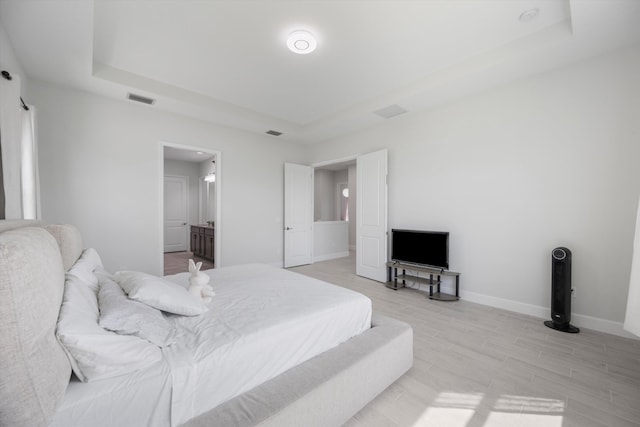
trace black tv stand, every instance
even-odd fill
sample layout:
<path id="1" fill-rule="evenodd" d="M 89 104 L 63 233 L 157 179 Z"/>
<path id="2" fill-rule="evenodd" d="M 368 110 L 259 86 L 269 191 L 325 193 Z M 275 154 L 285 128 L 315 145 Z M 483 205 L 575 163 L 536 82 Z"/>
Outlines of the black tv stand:
<path id="1" fill-rule="evenodd" d="M 386 286 L 396 291 L 400 285 L 405 288 L 406 282 L 425 284 L 429 286 L 429 299 L 445 301 L 454 301 L 459 300 L 459 279 L 460 273 L 441 269 L 392 261 L 385 263 L 388 269 L 388 279 Z M 441 276 L 455 276 L 455 295 L 443 293 L 440 288 L 441 282 Z M 398 274 L 398 269 L 402 269 L 402 273 Z M 422 272 L 426 276 L 419 276 Z M 437 289 L 434 293 L 434 285 Z M 398 280 L 402 280 L 399 285 Z"/>

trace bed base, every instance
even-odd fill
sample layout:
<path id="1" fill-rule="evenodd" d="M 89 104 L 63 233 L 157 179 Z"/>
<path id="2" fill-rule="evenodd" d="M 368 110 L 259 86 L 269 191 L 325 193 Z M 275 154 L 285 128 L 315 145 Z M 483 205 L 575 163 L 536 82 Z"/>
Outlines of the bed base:
<path id="1" fill-rule="evenodd" d="M 371 329 L 328 351 L 323 353 L 263 384 L 228 401 L 221 405 L 185 423 L 182 427 L 243 426 L 271 426 L 275 427 L 296 426 L 341 426 L 385 389 L 411 368 L 413 361 L 413 332 L 408 324 L 380 315 L 373 315 Z"/>

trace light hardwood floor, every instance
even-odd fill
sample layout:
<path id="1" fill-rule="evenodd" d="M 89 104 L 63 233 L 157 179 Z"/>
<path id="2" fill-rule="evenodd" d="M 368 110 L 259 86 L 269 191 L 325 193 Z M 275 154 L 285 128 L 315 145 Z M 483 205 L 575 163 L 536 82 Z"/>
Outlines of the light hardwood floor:
<path id="1" fill-rule="evenodd" d="M 562 333 L 545 327 L 541 319 L 464 301 L 444 302 L 428 300 L 425 292 L 410 289 L 390 290 L 382 284 L 356 276 L 353 256 L 290 269 L 366 294 L 372 299 L 374 311 L 412 324 L 414 335 L 414 367 L 374 400 L 348 422 L 346 427 L 407 426 L 468 427 L 510 427 L 515 426 L 540 427 L 640 426 L 640 341 L 583 329 L 577 334 Z M 465 277 L 462 273 L 460 286 L 464 289 Z"/>

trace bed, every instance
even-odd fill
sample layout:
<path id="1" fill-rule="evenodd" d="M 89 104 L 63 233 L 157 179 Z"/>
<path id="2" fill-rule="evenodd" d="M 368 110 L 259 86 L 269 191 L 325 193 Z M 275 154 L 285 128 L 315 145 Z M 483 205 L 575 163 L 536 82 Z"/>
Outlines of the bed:
<path id="1" fill-rule="evenodd" d="M 83 357 L 69 353 L 75 342 L 61 332 L 70 301 L 70 278 L 86 275 L 86 265 L 99 265 L 99 257 L 84 249 L 76 227 L 19 221 L 0 221 L 0 307 L 1 371 L 11 373 L 0 378 L 0 425 L 48 426 L 99 425 L 164 426 L 341 425 L 412 366 L 412 330 L 407 324 L 371 313 L 371 302 L 363 295 L 282 269 L 258 264 L 208 270 L 216 295 L 200 315 L 162 314 L 172 333 L 162 337 L 172 343 L 155 345 L 136 336 L 99 337 L 118 341 L 120 351 L 104 350 L 105 355 L 135 353 L 137 359 L 123 368 L 131 371 L 110 375 L 99 369 L 102 350 L 87 358 L 90 369 L 84 371 Z M 188 285 L 187 273 L 160 278 L 185 289 Z M 102 282 L 120 278 L 96 270 L 100 292 L 106 288 Z M 140 340 L 147 346 L 137 352 Z M 76 273 L 82 264 L 82 274 Z"/>

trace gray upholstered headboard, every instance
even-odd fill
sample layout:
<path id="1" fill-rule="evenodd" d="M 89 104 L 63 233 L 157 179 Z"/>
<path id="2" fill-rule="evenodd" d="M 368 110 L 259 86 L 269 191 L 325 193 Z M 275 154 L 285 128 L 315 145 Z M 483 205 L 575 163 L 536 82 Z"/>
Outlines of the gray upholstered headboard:
<path id="1" fill-rule="evenodd" d="M 80 233 L 75 227 L 67 225 L 45 225 L 36 221 L 0 221 L 0 373 L 0 425 L 15 426 L 47 426 L 65 392 L 71 373 L 71 368 L 67 356 L 57 340 L 55 332 L 64 290 L 65 272 L 78 258 L 83 250 Z"/>

